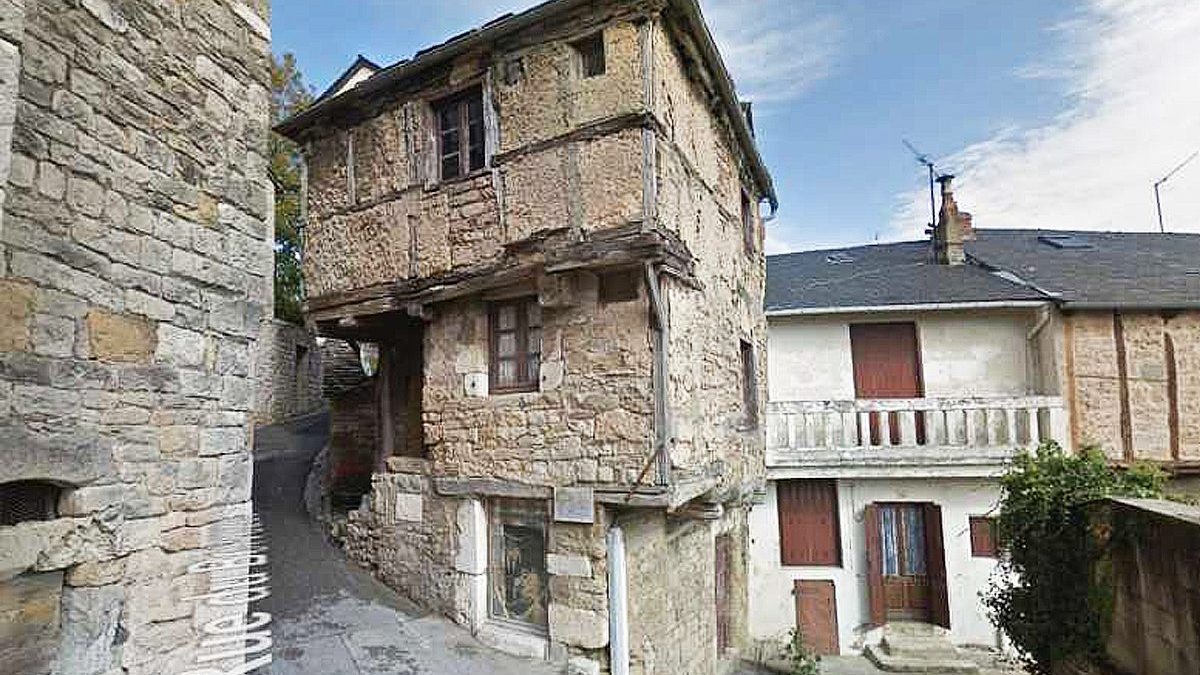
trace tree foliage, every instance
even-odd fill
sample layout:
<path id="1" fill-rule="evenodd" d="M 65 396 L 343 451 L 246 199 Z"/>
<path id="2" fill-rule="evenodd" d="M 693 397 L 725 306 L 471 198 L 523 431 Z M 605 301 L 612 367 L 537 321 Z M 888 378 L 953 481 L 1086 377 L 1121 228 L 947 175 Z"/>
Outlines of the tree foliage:
<path id="1" fill-rule="evenodd" d="M 1103 584 L 1091 584 L 1093 565 L 1103 553 L 1097 540 L 1089 531 L 1085 504 L 1107 497 L 1161 497 L 1165 478 L 1157 469 L 1139 466 L 1123 471 L 1110 467 L 1101 451 L 1090 447 L 1075 455 L 1067 455 L 1053 442 L 1041 445 L 1034 454 L 1021 453 L 1010 471 L 1001 480 L 1002 495 L 999 528 L 1005 554 L 991 588 L 983 600 L 994 622 L 1012 639 L 1032 675 L 1049 675 L 1058 664 L 1091 660 L 1100 653 L 1111 604 Z"/>
<path id="2" fill-rule="evenodd" d="M 302 193 L 299 149 L 294 143 L 272 131 L 269 140 L 270 157 L 269 174 L 275 189 L 275 315 L 279 318 L 298 323 L 302 320 L 303 282 L 301 269 L 302 241 L 301 205 Z M 279 58 L 271 57 L 271 117 L 273 125 L 291 116 L 312 104 L 315 97 L 310 87 L 305 84 L 293 54 L 288 53 Z"/>

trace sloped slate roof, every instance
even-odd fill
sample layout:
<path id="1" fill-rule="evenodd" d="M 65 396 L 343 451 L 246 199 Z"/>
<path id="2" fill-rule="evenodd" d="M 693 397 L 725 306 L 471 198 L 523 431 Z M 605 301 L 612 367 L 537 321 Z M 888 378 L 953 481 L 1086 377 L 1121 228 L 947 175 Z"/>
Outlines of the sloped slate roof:
<path id="1" fill-rule="evenodd" d="M 1176 234 L 1088 232 L 1048 230 L 981 230 L 967 246 L 968 264 L 958 266 L 936 265 L 928 240 L 794 253 L 768 257 L 766 310 L 770 312 L 887 306 L 1040 300 L 1055 301 L 1066 307 L 1142 308 L 1171 308 L 1200 307 L 1200 234 Z M 1071 244 L 1065 247 L 1052 243 L 1066 237 Z"/>

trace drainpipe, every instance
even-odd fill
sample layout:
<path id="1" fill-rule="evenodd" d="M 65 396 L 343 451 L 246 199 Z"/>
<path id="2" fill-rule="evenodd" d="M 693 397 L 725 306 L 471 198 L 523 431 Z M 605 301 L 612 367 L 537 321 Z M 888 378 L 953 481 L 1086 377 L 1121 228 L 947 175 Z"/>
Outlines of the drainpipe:
<path id="1" fill-rule="evenodd" d="M 614 525 L 607 531 L 608 595 L 610 642 L 609 649 L 611 675 L 629 675 L 628 623 L 625 547 L 623 532 L 618 526 Z"/>

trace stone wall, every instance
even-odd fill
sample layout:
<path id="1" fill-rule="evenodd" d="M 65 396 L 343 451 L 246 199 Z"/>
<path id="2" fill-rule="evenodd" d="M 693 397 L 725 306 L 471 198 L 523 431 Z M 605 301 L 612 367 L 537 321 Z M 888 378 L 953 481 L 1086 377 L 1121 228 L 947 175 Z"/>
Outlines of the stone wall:
<path id="1" fill-rule="evenodd" d="M 1100 593 L 1111 599 L 1111 616 L 1107 618 L 1106 658 L 1118 673 L 1153 673 L 1157 675 L 1189 675 L 1200 671 L 1200 581 L 1194 573 L 1195 562 L 1200 554 L 1200 509 L 1177 503 L 1153 500 L 1115 500 L 1094 505 L 1091 515 L 1093 531 L 1106 538 L 1109 547 L 1105 557 L 1094 570 Z"/>
<path id="2" fill-rule="evenodd" d="M 55 584 L 40 615 L 24 614 L 18 619 L 58 628 L 53 656 L 23 650 L 18 625 L 4 620 L 0 644 L 6 664 L 24 652 L 23 673 L 170 673 L 194 668 L 195 627 L 213 617 L 206 607 L 182 600 L 199 589 L 185 568 L 205 556 L 212 523 L 247 508 L 251 482 L 249 444 L 254 354 L 259 322 L 271 303 L 271 189 L 265 170 L 269 33 L 266 0 L 230 3 L 207 0 L 168 5 L 137 1 L 5 0 L 0 6 L 0 165 L 4 197 L 0 250 L 0 445 L 5 452 L 0 481 L 36 480 L 64 486 L 55 518 L 0 528 L 0 598 Z"/>
<path id="3" fill-rule="evenodd" d="M 326 405 L 321 390 L 323 378 L 321 350 L 313 333 L 302 326 L 271 318 L 263 322 L 258 341 L 256 372 L 255 423 L 260 424 L 273 424 L 320 410 Z"/>
<path id="4" fill-rule="evenodd" d="M 1200 461 L 1200 429 L 1193 422 L 1200 414 L 1200 311 L 1173 313 L 1123 312 L 1075 312 L 1065 316 L 1067 391 L 1070 401 L 1076 445 L 1098 444 L 1114 460 L 1148 460 L 1170 463 Z"/>

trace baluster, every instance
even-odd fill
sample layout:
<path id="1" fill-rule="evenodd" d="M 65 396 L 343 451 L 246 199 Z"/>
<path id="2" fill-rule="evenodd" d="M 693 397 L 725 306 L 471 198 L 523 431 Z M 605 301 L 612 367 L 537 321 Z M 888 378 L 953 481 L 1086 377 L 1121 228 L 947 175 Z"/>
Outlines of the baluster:
<path id="1" fill-rule="evenodd" d="M 1041 443 L 1040 420 L 1040 408 L 1030 408 L 1027 410 L 1028 424 L 1028 445 L 1035 446 Z"/>
<path id="2" fill-rule="evenodd" d="M 797 421 L 797 415 L 793 413 L 788 413 L 785 417 L 786 423 L 787 447 L 794 450 L 797 446 L 797 431 L 796 427 Z"/>
<path id="3" fill-rule="evenodd" d="M 985 430 L 985 441 L 988 447 L 999 445 L 998 432 L 999 434 L 999 425 L 993 410 L 986 407 L 983 411 Z"/>
<path id="4" fill-rule="evenodd" d="M 964 446 L 971 447 L 977 445 L 977 438 L 976 409 L 966 408 L 964 412 L 965 439 Z"/>
<path id="5" fill-rule="evenodd" d="M 885 411 L 879 413 L 880 447 L 887 447 L 891 446 L 891 415 Z"/>
<path id="6" fill-rule="evenodd" d="M 819 443 L 818 435 L 819 431 L 817 427 L 818 417 L 818 413 L 810 413 L 805 416 L 805 422 L 806 428 L 805 432 L 806 448 L 821 448 L 823 444 Z"/>
<path id="7" fill-rule="evenodd" d="M 844 437 L 845 447 L 856 447 L 861 445 L 857 425 L 857 415 L 852 412 L 843 412 L 841 415 L 844 433 Z"/>
<path id="8" fill-rule="evenodd" d="M 841 425 L 841 414 L 831 410 L 824 413 L 824 420 L 826 431 L 826 447 L 832 449 L 844 443 L 844 430 Z"/>
<path id="9" fill-rule="evenodd" d="M 1016 409 L 1012 408 L 1005 408 L 1006 417 L 1007 435 L 1006 445 L 1016 447 L 1019 443 L 1016 422 L 1017 422 Z"/>
<path id="10" fill-rule="evenodd" d="M 900 442 L 902 446 L 911 447 L 917 445 L 916 422 L 916 411 L 910 410 L 899 411 L 897 418 L 900 428 Z"/>
<path id="11" fill-rule="evenodd" d="M 868 447 L 872 445 L 871 432 L 871 413 L 867 412 L 858 412 L 859 426 L 859 432 L 860 436 L 858 445 L 861 447 Z"/>

